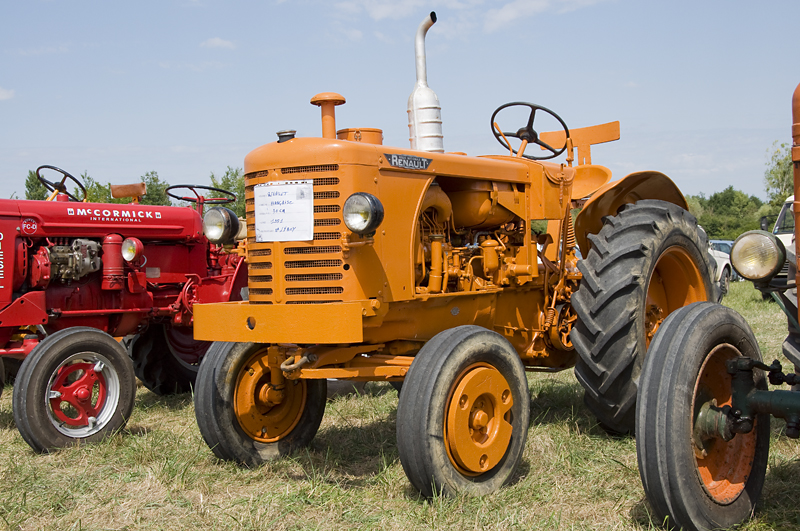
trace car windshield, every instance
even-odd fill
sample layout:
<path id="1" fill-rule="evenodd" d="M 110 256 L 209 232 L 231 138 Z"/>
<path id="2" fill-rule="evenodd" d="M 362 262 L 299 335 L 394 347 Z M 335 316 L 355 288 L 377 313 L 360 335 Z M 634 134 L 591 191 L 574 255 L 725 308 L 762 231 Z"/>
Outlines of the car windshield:
<path id="1" fill-rule="evenodd" d="M 784 204 L 779 214 L 775 225 L 773 231 L 774 234 L 790 234 L 794 232 L 794 219 L 792 203 L 787 201 Z"/>
<path id="2" fill-rule="evenodd" d="M 711 245 L 714 250 L 720 251 L 730 255 L 731 252 L 731 244 L 724 242 L 712 242 Z"/>

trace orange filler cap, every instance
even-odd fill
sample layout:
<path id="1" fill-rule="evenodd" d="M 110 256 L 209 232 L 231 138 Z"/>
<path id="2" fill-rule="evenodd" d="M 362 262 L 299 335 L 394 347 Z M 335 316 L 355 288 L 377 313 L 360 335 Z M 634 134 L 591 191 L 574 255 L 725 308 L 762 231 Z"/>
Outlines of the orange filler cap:
<path id="1" fill-rule="evenodd" d="M 321 107 L 322 123 L 322 138 L 336 139 L 335 111 L 334 107 L 345 103 L 345 98 L 340 94 L 329 92 L 316 94 L 310 101 L 311 104 Z"/>

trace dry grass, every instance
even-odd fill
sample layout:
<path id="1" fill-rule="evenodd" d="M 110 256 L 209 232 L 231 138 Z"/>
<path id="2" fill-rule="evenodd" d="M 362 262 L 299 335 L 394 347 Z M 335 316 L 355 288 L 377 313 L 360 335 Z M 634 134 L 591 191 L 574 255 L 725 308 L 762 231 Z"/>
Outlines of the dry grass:
<path id="1" fill-rule="evenodd" d="M 140 388 L 134 414 L 126 431 L 96 446 L 69 449 L 52 455 L 35 455 L 17 434 L 11 413 L 11 387 L 0 397 L 0 529 L 144 529 L 280 530 L 285 529 L 437 529 L 632 530 L 657 529 L 650 521 L 637 470 L 634 439 L 608 437 L 583 407 L 581 389 L 569 371 L 558 375 L 531 375 L 529 380 L 532 400 L 532 419 L 523 463 L 513 483 L 494 495 L 478 499 L 421 499 L 408 483 L 398 459 L 395 437 L 397 394 L 386 384 L 369 384 L 363 396 L 341 397 L 329 402 L 321 430 L 309 450 L 251 471 L 215 459 L 203 442 L 195 423 L 191 396 L 160 398 Z M 781 435 L 782 422 L 776 420 L 763 509 L 744 529 L 799 529 L 797 444 Z M 765 303 L 747 283 L 736 284 L 728 301 L 752 323 L 768 360 L 779 354 L 786 324 L 775 304 Z"/>

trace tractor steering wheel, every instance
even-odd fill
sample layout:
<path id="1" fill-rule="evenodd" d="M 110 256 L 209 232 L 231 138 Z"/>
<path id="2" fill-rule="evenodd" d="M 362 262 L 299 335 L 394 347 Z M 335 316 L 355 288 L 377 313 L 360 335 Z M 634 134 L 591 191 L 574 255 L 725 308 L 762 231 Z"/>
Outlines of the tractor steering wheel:
<path id="1" fill-rule="evenodd" d="M 508 145 L 507 137 L 513 137 L 525 141 L 529 144 L 537 144 L 551 153 L 544 156 L 540 156 L 524 155 L 524 148 L 521 156 L 531 160 L 546 160 L 556 157 L 561 154 L 566 150 L 567 144 L 566 140 L 564 146 L 559 149 L 554 148 L 539 138 L 539 135 L 533 127 L 533 123 L 535 119 L 536 111 L 540 110 L 554 117 L 561 125 L 566 134 L 566 138 L 570 136 L 568 127 L 562 119 L 554 112 L 544 107 L 530 103 L 524 102 L 513 102 L 502 105 L 495 110 L 491 117 L 491 126 L 493 134 L 498 141 L 504 148 L 509 149 L 512 153 L 517 154 L 517 150 L 515 150 Z M 530 107 L 531 111 L 526 125 L 515 132 L 500 132 L 499 127 L 495 127 L 495 117 L 501 110 L 514 106 Z"/>
<path id="2" fill-rule="evenodd" d="M 36 173 L 38 179 L 47 190 L 51 193 L 57 191 L 66 195 L 75 202 L 84 202 L 87 196 L 87 192 L 83 184 L 73 176 L 67 172 L 57 167 L 49 165 L 43 165 L 37 168 Z M 60 182 L 52 182 L 43 177 L 40 172 L 43 169 L 51 169 L 64 175 Z M 79 199 L 67 190 L 65 183 L 68 178 L 76 184 L 83 194 L 83 199 Z"/>
<path id="3" fill-rule="evenodd" d="M 182 201 L 205 204 L 228 204 L 236 201 L 236 195 L 229 191 L 223 189 L 201 185 L 179 184 L 170 186 L 164 190 L 169 197 Z M 206 190 L 224 194 L 228 197 L 213 197 L 207 198 L 197 193 L 196 189 Z M 170 193 L 173 189 L 185 188 L 193 192 L 196 197 L 186 196 L 180 196 Z"/>

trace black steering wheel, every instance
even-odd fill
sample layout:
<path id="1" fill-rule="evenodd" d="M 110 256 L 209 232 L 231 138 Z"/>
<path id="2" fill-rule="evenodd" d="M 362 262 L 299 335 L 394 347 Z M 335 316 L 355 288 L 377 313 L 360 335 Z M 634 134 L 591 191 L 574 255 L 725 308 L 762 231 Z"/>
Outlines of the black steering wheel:
<path id="1" fill-rule="evenodd" d="M 57 167 L 49 165 L 43 165 L 37 168 L 36 173 L 38 179 L 47 190 L 51 192 L 57 191 L 66 195 L 75 202 L 84 202 L 87 196 L 87 192 L 83 184 L 73 176 L 67 172 Z M 43 169 L 49 169 L 61 173 L 63 177 L 60 182 L 52 182 L 43 177 L 40 172 Z M 67 190 L 65 183 L 68 178 L 76 184 L 83 194 L 83 199 L 79 199 Z"/>
<path id="2" fill-rule="evenodd" d="M 568 127 L 562 119 L 554 112 L 544 107 L 530 103 L 524 102 L 511 102 L 500 106 L 494 112 L 491 117 L 491 126 L 493 134 L 498 141 L 504 148 L 509 149 L 512 153 L 517 154 L 517 150 L 514 150 L 507 142 L 506 137 L 513 137 L 525 141 L 529 144 L 537 144 L 551 153 L 544 156 L 525 155 L 523 150 L 522 156 L 531 160 L 546 160 L 556 157 L 564 152 L 567 146 L 566 138 L 570 136 Z M 532 126 L 538 109 L 554 117 L 561 125 L 566 134 L 564 146 L 559 149 L 554 148 L 539 138 L 539 134 Z M 514 106 L 520 106 L 529 107 L 531 111 L 526 125 L 515 132 L 499 132 L 499 126 L 495 129 L 495 117 L 501 110 Z"/>
<path id="3" fill-rule="evenodd" d="M 168 196 L 181 201 L 205 204 L 228 204 L 236 201 L 236 195 L 229 191 L 223 189 L 201 185 L 179 184 L 167 187 L 165 191 Z M 215 197 L 207 198 L 197 193 L 196 189 L 206 190 L 224 194 L 228 197 Z M 184 188 L 193 192 L 195 197 L 187 196 L 179 196 L 169 192 L 180 188 Z"/>

